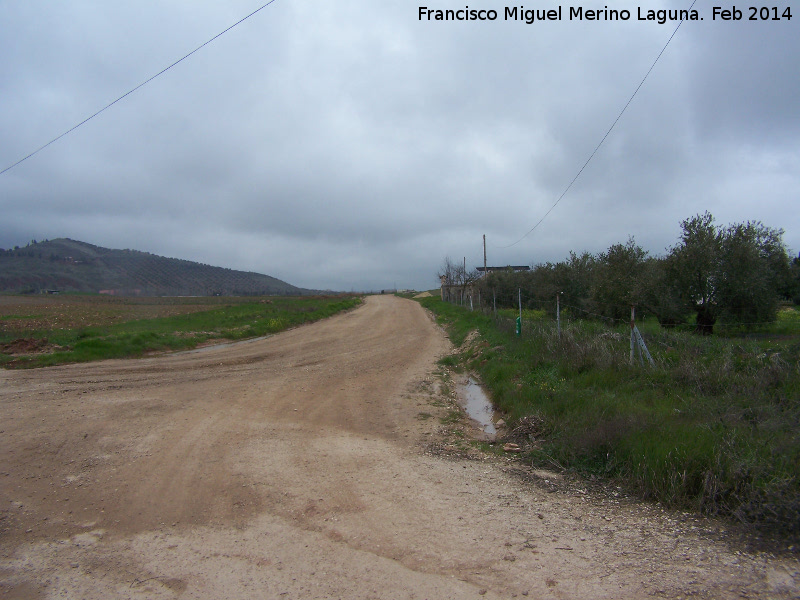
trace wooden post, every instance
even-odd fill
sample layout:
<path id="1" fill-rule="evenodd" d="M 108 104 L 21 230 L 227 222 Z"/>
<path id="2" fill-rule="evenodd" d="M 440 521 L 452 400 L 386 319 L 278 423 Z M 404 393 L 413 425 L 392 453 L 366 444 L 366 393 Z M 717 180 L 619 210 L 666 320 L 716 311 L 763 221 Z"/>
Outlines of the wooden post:
<path id="1" fill-rule="evenodd" d="M 634 362 L 635 333 L 634 331 L 635 325 L 635 308 L 633 305 L 631 308 L 631 314 L 630 327 L 631 331 L 630 348 L 630 363 L 633 364 Z"/>
<path id="2" fill-rule="evenodd" d="M 561 337 L 560 324 L 560 296 L 562 292 L 558 292 L 560 293 L 557 293 L 557 329 L 558 335 L 559 341 Z"/>

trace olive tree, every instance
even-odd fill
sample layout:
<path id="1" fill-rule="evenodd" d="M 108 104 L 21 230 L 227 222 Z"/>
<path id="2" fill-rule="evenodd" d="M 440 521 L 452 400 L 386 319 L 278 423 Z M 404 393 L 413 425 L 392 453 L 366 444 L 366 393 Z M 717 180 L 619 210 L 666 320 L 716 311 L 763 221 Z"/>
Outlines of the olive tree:
<path id="1" fill-rule="evenodd" d="M 631 306 L 642 304 L 645 297 L 645 288 L 644 283 L 648 253 L 635 243 L 631 236 L 626 244 L 614 244 L 606 251 L 598 255 L 594 270 L 593 285 L 591 295 L 595 310 L 603 316 L 618 319 L 629 318 Z"/>
<path id="2" fill-rule="evenodd" d="M 719 260 L 719 273 L 716 279 L 716 293 L 720 316 L 726 322 L 753 325 L 776 320 L 779 303 L 779 294 L 789 277 L 790 265 L 787 253 L 782 240 L 783 231 L 766 227 L 758 221 L 732 225 L 723 231 Z"/>
<path id="3" fill-rule="evenodd" d="M 670 279 L 688 310 L 695 312 L 698 333 L 711 334 L 718 316 L 717 305 L 717 278 L 719 274 L 719 262 L 722 237 L 715 224 L 713 217 L 709 212 L 684 220 L 681 224 L 682 231 L 679 243 L 672 249 L 666 260 L 666 269 Z"/>
<path id="4" fill-rule="evenodd" d="M 789 261 L 782 239 L 783 231 L 767 227 L 759 222 L 751 222 L 720 228 L 715 225 L 713 216 L 707 212 L 682 221 L 681 239 L 666 258 L 667 283 L 675 289 L 687 310 L 696 313 L 697 330 L 704 334 L 711 334 L 718 319 L 722 318 L 727 323 L 756 324 L 773 320 L 776 316 L 779 294 L 790 278 Z"/>

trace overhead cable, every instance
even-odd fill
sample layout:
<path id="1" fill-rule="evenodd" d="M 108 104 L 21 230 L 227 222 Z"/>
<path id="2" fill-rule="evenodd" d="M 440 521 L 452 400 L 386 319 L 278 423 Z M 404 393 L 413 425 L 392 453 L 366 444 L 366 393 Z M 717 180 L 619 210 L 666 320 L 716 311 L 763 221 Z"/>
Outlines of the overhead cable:
<path id="1" fill-rule="evenodd" d="M 506 246 L 497 246 L 497 248 L 505 249 L 510 248 L 518 244 L 539 227 L 539 226 L 555 208 L 566 195 L 597 153 L 634 99 L 640 90 L 682 25 L 684 21 L 683 18 L 678 24 L 664 46 L 619 114 L 589 157 L 569 184 L 555 202 L 532 228 L 520 238 L 511 244 Z M 688 10 L 691 11 L 697 0 L 694 0 Z"/>
<path id="2" fill-rule="evenodd" d="M 252 12 L 199 46 L 184 56 L 130 90 L 79 123 L 56 137 L 16 162 L 0 171 L 0 175 L 4 174 L 35 155 L 96 117 L 122 100 L 162 75 L 200 50 L 267 7 L 278 0 L 271 0 Z"/>

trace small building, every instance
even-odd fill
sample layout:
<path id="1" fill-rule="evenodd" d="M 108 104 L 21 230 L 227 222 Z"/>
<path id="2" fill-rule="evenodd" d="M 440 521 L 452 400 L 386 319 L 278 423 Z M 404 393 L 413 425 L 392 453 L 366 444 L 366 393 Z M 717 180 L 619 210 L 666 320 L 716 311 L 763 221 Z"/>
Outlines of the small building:
<path id="1" fill-rule="evenodd" d="M 530 266 L 525 265 L 523 266 L 513 266 L 509 265 L 504 267 L 478 267 L 476 270 L 479 272 L 486 274 L 494 272 L 503 272 L 511 270 L 513 272 L 525 272 L 531 270 Z"/>
<path id="2" fill-rule="evenodd" d="M 472 298 L 475 294 L 474 282 L 463 283 L 459 282 L 448 281 L 447 276 L 440 276 L 441 288 L 441 299 L 444 301 L 462 304 L 467 303 L 469 298 Z"/>

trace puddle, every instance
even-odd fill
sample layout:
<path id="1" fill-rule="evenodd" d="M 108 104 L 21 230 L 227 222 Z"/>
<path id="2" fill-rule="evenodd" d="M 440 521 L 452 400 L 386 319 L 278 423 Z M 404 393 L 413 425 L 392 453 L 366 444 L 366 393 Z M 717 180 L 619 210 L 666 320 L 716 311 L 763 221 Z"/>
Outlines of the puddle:
<path id="1" fill-rule="evenodd" d="M 266 339 L 271 336 L 260 336 L 262 337 L 251 338 L 236 341 L 228 342 L 213 343 L 209 345 L 187 350 L 175 352 L 174 354 L 186 354 L 201 353 L 219 349 L 233 347 Z"/>
<path id="2" fill-rule="evenodd" d="M 465 401 L 464 406 L 469 416 L 478 423 L 481 428 L 486 435 L 492 436 L 496 435 L 497 431 L 493 420 L 494 414 L 494 410 L 491 402 L 480 385 L 471 375 L 463 387 L 464 392 L 463 397 Z"/>

